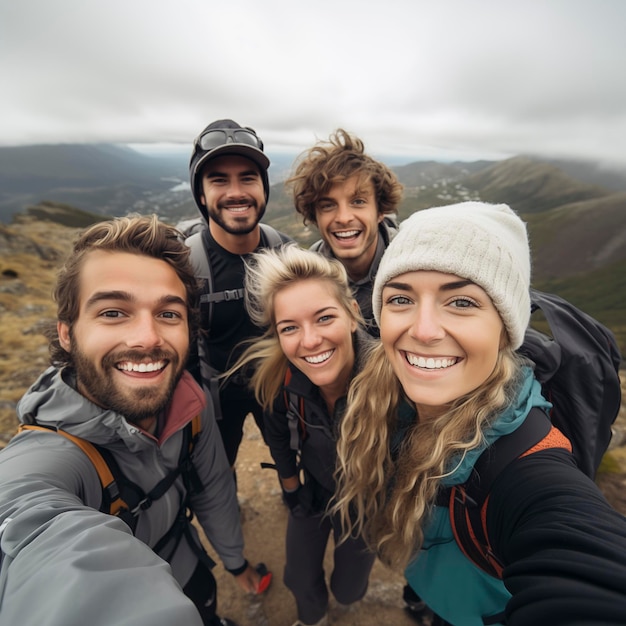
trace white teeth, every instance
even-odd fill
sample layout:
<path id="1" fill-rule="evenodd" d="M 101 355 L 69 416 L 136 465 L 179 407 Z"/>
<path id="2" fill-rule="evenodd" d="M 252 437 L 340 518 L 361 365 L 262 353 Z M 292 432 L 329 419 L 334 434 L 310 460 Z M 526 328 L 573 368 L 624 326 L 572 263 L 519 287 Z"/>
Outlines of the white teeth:
<path id="1" fill-rule="evenodd" d="M 318 364 L 323 362 L 329 359 L 333 352 L 334 351 L 330 350 L 326 352 L 319 355 L 313 356 L 304 357 L 305 361 L 312 364 Z"/>
<path id="2" fill-rule="evenodd" d="M 349 238 L 357 236 L 360 232 L 359 230 L 351 230 L 353 231 L 335 232 L 334 235 L 338 238 Z"/>
<path id="3" fill-rule="evenodd" d="M 161 361 L 153 363 L 136 363 L 126 362 L 118 364 L 117 368 L 123 371 L 130 371 L 143 373 L 148 372 L 153 372 L 162 369 L 166 365 Z"/>
<path id="4" fill-rule="evenodd" d="M 426 358 L 408 353 L 406 355 L 407 361 L 412 365 L 424 369 L 440 369 L 449 367 L 453 365 L 457 362 L 457 358 L 442 358 L 444 359 Z"/>
<path id="5" fill-rule="evenodd" d="M 245 205 L 247 206 L 240 206 L 236 207 L 232 206 L 231 207 L 227 207 L 228 210 L 232 212 L 243 212 L 249 209 L 249 205 Z"/>

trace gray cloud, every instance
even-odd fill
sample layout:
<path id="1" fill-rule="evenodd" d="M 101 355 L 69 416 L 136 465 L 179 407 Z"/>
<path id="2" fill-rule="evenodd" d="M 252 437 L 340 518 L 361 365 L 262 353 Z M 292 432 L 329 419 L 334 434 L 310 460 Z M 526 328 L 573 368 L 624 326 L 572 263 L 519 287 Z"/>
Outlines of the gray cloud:
<path id="1" fill-rule="evenodd" d="M 417 158 L 498 158 L 520 153 L 609 160 L 626 166 L 626 39 L 622 34 L 626 4 L 620 0 L 501 0 L 379 1 L 376 5 L 348 0 L 319 0 L 305 6 L 285 0 L 231 0 L 226 4 L 201 0 L 112 0 L 102 4 L 75 0 L 22 0 L 0 6 L 0 77 L 3 87 L 0 142 L 4 145 L 65 142 L 190 143 L 199 130 L 216 118 L 231 117 L 258 130 L 269 149 L 299 151 L 341 126 L 360 135 L 374 154 L 405 154 Z"/>

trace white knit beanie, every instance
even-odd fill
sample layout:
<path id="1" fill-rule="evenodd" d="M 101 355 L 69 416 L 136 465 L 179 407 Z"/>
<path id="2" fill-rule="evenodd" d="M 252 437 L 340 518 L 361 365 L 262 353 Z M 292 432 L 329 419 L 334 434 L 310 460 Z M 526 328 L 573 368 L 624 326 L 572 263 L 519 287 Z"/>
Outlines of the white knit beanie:
<path id="1" fill-rule="evenodd" d="M 398 233 L 385 252 L 376 275 L 373 291 L 373 309 L 376 321 L 380 327 L 381 299 L 383 286 L 392 278 L 404 273 L 419 270 L 432 270 L 456 275 L 474 282 L 486 291 L 503 320 L 513 349 L 521 346 L 530 317 L 530 253 L 525 223 L 505 204 L 490 204 L 479 202 L 466 202 L 418 211 L 402 222 Z"/>

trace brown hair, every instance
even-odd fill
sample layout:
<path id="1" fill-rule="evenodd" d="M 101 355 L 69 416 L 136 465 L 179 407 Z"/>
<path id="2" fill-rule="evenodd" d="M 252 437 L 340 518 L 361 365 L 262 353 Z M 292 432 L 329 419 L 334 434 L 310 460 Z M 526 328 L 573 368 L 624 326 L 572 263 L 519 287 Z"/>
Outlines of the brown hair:
<path id="1" fill-rule="evenodd" d="M 300 156 L 293 175 L 284 183 L 292 188 L 294 202 L 297 212 L 303 215 L 304 223 L 310 222 L 316 224 L 316 205 L 320 198 L 329 191 L 333 185 L 342 182 L 355 175 L 359 176 L 359 185 L 370 182 L 374 185 L 376 203 L 379 214 L 395 213 L 398 205 L 402 199 L 403 187 L 395 175 L 387 166 L 365 154 L 363 141 L 342 129 L 338 129 L 330 137 L 328 142 L 319 142 Z"/>
<path id="2" fill-rule="evenodd" d="M 57 320 L 66 324 L 71 328 L 78 318 L 80 302 L 79 283 L 80 273 L 87 255 L 94 250 L 100 250 L 114 252 L 123 252 L 152 257 L 164 261 L 171 266 L 185 287 L 189 317 L 190 338 L 194 337 L 198 327 L 198 317 L 196 305 L 196 297 L 198 285 L 189 260 L 189 248 L 183 243 L 181 233 L 171 226 L 159 221 L 157 215 L 124 217 L 100 222 L 88 228 L 79 235 L 67 260 L 59 271 L 53 296 L 57 306 Z M 55 326 L 47 331 L 51 363 L 55 365 L 71 364 L 71 356 L 60 345 Z"/>

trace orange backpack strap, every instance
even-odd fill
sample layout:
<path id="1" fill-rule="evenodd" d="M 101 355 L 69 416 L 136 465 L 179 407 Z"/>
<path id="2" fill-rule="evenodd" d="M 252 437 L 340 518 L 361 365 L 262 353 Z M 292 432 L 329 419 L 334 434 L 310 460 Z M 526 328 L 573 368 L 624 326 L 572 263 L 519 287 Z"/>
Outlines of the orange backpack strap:
<path id="1" fill-rule="evenodd" d="M 545 449 L 554 448 L 563 448 L 572 453 L 573 451 L 572 445 L 570 441 L 554 424 L 546 436 L 536 444 L 520 455 L 520 458 Z"/>
<path id="2" fill-rule="evenodd" d="M 191 437 L 189 441 L 189 453 L 191 453 L 199 436 L 202 429 L 202 425 L 201 414 L 197 414 L 193 419 L 191 423 Z"/>
<path id="3" fill-rule="evenodd" d="M 126 504 L 122 499 L 118 486 L 112 473 L 109 466 L 95 446 L 86 440 L 71 434 L 65 431 L 44 426 L 27 424 L 21 424 L 18 429 L 18 432 L 29 430 L 43 431 L 60 435 L 71 441 L 85 453 L 95 468 L 97 472 L 103 491 L 103 503 L 100 510 L 114 515 L 118 515 L 121 509 L 128 508 Z"/>

